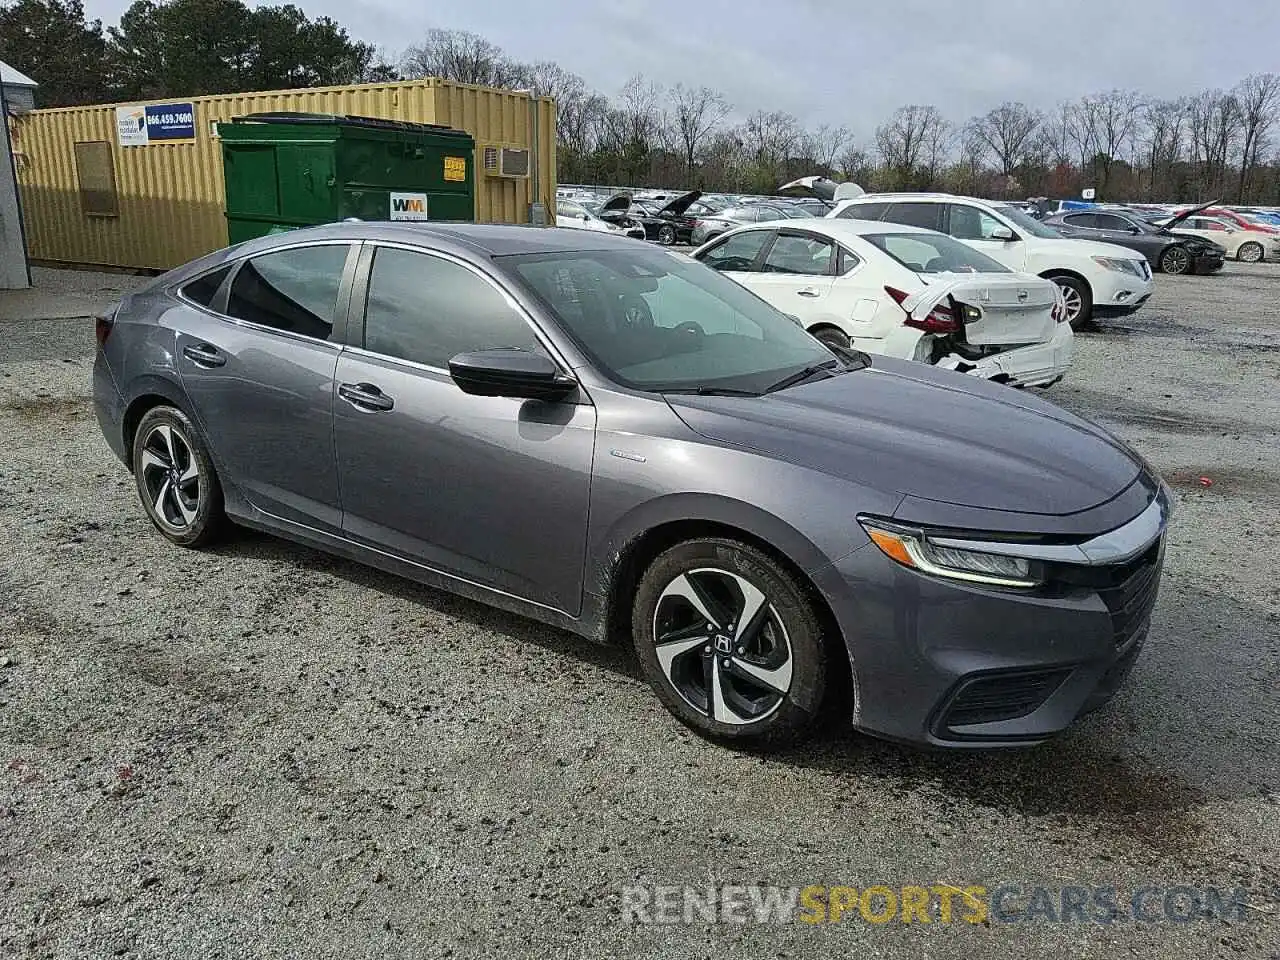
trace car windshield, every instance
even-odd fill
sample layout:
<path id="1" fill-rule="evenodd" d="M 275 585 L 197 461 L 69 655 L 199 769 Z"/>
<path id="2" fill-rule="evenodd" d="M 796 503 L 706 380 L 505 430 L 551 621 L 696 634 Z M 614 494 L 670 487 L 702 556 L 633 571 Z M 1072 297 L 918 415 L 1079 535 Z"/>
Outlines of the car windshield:
<path id="1" fill-rule="evenodd" d="M 1033 236 L 1046 239 L 1062 239 L 1062 234 L 1031 217 L 1022 211 L 1008 205 L 997 205 L 992 208 L 1013 223 L 1021 230 Z"/>
<path id="2" fill-rule="evenodd" d="M 733 281 L 681 254 L 643 248 L 636 250 L 581 251 L 512 255 L 495 258 L 550 310 L 562 328 L 611 380 L 632 388 L 656 392 L 764 392 L 779 381 L 815 365 L 836 362 L 833 354 L 791 319 Z"/>
<path id="3" fill-rule="evenodd" d="M 1010 269 L 995 260 L 946 235 L 924 231 L 917 233 L 902 233 L 864 234 L 862 238 L 917 274 L 958 273 L 1010 273 Z"/>

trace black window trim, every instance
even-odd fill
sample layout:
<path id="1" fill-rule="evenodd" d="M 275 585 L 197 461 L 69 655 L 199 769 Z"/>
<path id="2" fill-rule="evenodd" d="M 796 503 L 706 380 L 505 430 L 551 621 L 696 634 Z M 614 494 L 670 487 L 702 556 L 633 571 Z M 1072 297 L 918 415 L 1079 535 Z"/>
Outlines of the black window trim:
<path id="1" fill-rule="evenodd" d="M 514 313 L 524 320 L 538 342 L 565 375 L 576 377 L 571 366 L 549 336 L 545 334 L 525 304 L 493 275 L 474 263 L 445 251 L 404 242 L 370 240 L 363 244 L 350 293 L 346 348 L 351 353 L 418 371 L 440 374 L 453 382 L 447 368 L 372 351 L 365 347 L 365 328 L 367 317 L 368 295 L 374 256 L 379 248 L 393 249 L 433 257 L 462 267 L 493 287 L 512 307 Z M 582 389 L 575 395 L 562 402 L 590 405 L 590 400 Z"/>
<path id="2" fill-rule="evenodd" d="M 337 348 L 343 347 L 348 330 L 352 287 L 354 282 L 356 265 L 364 242 L 357 239 L 333 239 L 325 238 L 298 242 L 249 253 L 230 262 L 231 269 L 208 306 L 202 305 L 184 295 L 183 288 L 201 277 L 227 267 L 227 262 L 221 263 L 205 272 L 174 284 L 169 289 L 169 294 L 186 306 L 198 310 L 226 323 L 312 344 L 330 344 Z M 226 312 L 230 289 L 243 266 L 252 260 L 279 253 L 319 246 L 349 246 L 339 287 L 330 338 L 321 339 L 232 316 Z"/>

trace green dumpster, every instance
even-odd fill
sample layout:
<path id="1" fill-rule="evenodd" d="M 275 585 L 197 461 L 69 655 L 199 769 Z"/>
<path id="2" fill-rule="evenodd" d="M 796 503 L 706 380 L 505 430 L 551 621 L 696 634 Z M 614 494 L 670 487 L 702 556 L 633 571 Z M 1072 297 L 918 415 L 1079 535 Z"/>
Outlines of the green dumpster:
<path id="1" fill-rule="evenodd" d="M 244 116 L 217 125 L 223 151 L 228 238 L 231 244 L 284 230 L 347 219 L 473 221 L 475 217 L 474 139 L 468 133 L 441 126 L 362 117 L 295 113 L 267 113 Z"/>

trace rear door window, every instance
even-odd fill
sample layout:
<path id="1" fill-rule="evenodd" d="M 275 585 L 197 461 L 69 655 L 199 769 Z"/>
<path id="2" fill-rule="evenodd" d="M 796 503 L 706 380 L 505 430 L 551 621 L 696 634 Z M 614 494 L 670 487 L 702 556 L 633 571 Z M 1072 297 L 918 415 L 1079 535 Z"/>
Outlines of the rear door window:
<path id="1" fill-rule="evenodd" d="M 219 269 L 201 276 L 189 282 L 181 288 L 182 295 L 189 300 L 204 307 L 212 307 L 214 299 L 233 266 L 229 264 Z"/>
<path id="2" fill-rule="evenodd" d="M 844 208 L 839 214 L 839 218 L 879 221 L 889 206 L 888 202 L 868 202 L 852 204 Z"/>
<path id="3" fill-rule="evenodd" d="M 1065 223 L 1077 228 L 1096 228 L 1097 224 L 1095 215 L 1090 213 L 1069 214 L 1063 218 Z"/>
<path id="4" fill-rule="evenodd" d="M 243 264 L 237 272 L 229 292 L 227 314 L 235 318 L 271 328 L 323 340 L 330 338 L 335 320 L 339 292 L 350 247 L 346 243 L 296 248 L 252 258 Z"/>
<path id="5" fill-rule="evenodd" d="M 941 218 L 946 205 L 940 203 L 920 202 L 900 202 L 892 204 L 882 219 L 890 222 L 939 231 L 943 230 Z"/>

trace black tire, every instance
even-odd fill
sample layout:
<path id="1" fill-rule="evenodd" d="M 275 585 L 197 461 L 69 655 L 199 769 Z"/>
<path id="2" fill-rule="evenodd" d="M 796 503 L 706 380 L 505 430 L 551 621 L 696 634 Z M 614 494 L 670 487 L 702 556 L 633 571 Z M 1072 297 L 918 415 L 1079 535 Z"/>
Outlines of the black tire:
<path id="1" fill-rule="evenodd" d="M 634 642 L 641 668 L 660 700 L 679 720 L 698 733 L 711 739 L 778 748 L 804 740 L 824 717 L 829 692 L 840 688 L 838 665 L 831 662 L 823 621 L 809 592 L 782 565 L 758 549 L 728 538 L 699 538 L 672 547 L 656 558 L 642 577 L 634 599 L 632 625 Z M 746 583 L 765 597 L 756 614 L 741 630 L 733 630 L 732 619 L 747 603 Z M 660 645 L 657 636 L 680 638 Z M 690 589 L 699 597 L 698 604 L 688 599 Z"/>
<path id="2" fill-rule="evenodd" d="M 675 228 L 669 225 L 663 225 L 658 229 L 657 239 L 660 244 L 669 246 L 674 245 L 677 241 L 677 236 Z"/>
<path id="3" fill-rule="evenodd" d="M 1073 330 L 1079 330 L 1089 325 L 1092 321 L 1092 292 L 1087 283 L 1071 274 L 1045 274 L 1046 279 L 1050 279 L 1063 289 L 1064 295 L 1067 299 L 1069 311 L 1074 313 L 1068 317 Z"/>
<path id="4" fill-rule="evenodd" d="M 1183 275 L 1193 272 L 1193 262 L 1189 251 L 1184 247 L 1177 245 L 1171 245 L 1163 250 L 1158 261 L 1161 271 L 1170 275 Z"/>
<path id="5" fill-rule="evenodd" d="M 1254 241 L 1247 241 L 1238 248 L 1236 258 L 1238 261 L 1248 263 L 1259 263 L 1264 261 L 1265 255 L 1265 250 L 1262 244 Z"/>
<path id="6" fill-rule="evenodd" d="M 159 531 L 171 542 L 184 547 L 199 547 L 214 542 L 226 525 L 223 496 L 217 474 L 202 437 L 184 412 L 173 406 L 162 405 L 152 408 L 142 418 L 132 440 L 132 461 L 136 489 L 145 512 Z"/>
<path id="7" fill-rule="evenodd" d="M 819 325 L 810 329 L 809 333 L 829 347 L 836 347 L 847 350 L 852 348 L 851 339 L 841 330 L 831 325 Z"/>

